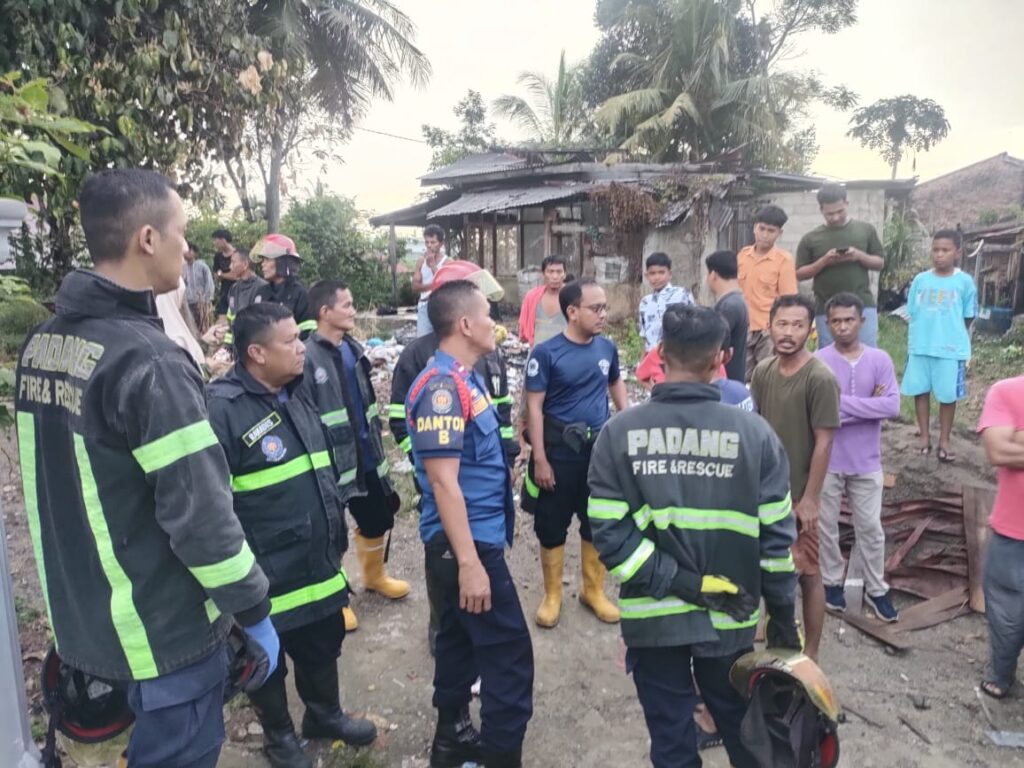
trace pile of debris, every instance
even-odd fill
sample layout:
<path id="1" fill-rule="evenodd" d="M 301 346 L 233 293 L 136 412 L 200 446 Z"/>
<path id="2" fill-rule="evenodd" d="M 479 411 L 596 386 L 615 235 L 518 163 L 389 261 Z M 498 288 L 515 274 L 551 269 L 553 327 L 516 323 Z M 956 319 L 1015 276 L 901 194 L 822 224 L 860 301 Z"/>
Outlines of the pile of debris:
<path id="1" fill-rule="evenodd" d="M 972 610 L 981 613 L 985 610 L 982 583 L 983 558 L 990 532 L 987 521 L 994 499 L 994 490 L 965 485 L 948 487 L 937 498 L 909 500 L 883 507 L 882 521 L 888 543 L 897 545 L 885 562 L 885 578 L 893 589 L 923 600 L 902 610 L 899 622 L 889 625 L 864 617 L 858 605 L 852 605 L 840 616 L 848 623 L 893 648 L 902 651 L 912 646 L 907 633 L 951 620 Z M 855 539 L 845 500 L 840 519 L 840 544 L 849 555 Z"/>

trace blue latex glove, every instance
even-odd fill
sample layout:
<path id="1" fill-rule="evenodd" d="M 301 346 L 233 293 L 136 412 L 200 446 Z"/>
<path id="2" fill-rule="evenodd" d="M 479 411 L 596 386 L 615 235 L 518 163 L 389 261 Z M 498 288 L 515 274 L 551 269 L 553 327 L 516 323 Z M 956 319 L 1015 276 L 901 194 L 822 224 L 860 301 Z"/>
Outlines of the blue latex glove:
<path id="1" fill-rule="evenodd" d="M 273 674 L 277 666 L 280 649 L 280 642 L 277 632 L 272 623 L 269 615 L 258 623 L 249 627 L 243 627 L 243 631 L 262 648 L 268 657 L 269 665 L 267 673 L 267 677 Z"/>

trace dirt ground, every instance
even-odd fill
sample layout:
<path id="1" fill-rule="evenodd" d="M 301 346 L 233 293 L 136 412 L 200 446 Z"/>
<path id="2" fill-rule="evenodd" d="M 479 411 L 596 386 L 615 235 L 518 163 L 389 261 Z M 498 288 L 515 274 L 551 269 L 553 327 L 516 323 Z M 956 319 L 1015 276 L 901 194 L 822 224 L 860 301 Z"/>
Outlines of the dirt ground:
<path id="1" fill-rule="evenodd" d="M 845 708 L 845 721 L 840 727 L 842 765 L 895 768 L 1024 765 L 1024 753 L 990 747 L 983 733 L 989 728 L 974 691 L 987 659 L 985 618 L 971 615 L 912 635 L 913 649 L 897 656 L 836 618 L 828 617 L 821 660 Z M 536 661 L 535 711 L 526 739 L 524 764 L 536 768 L 647 765 L 648 738 L 634 689 L 622 666 L 623 649 L 617 627 L 602 625 L 575 600 L 580 581 L 577 539 L 574 533 L 568 547 L 565 599 L 561 623 L 553 631 L 531 627 Z M 309 745 L 318 766 L 425 768 L 434 715 L 430 704 L 432 665 L 426 643 L 427 605 L 422 579 L 422 554 L 413 513 L 404 513 L 393 532 L 390 571 L 414 584 L 411 596 L 393 605 L 374 595 L 358 593 L 361 578 L 352 556 L 345 559 L 357 590 L 354 602 L 361 628 L 346 639 L 341 664 L 345 707 L 372 716 L 382 735 L 375 746 L 359 753 L 338 743 Z M 8 429 L 0 439 L 0 486 L 19 617 L 25 672 L 36 734 L 43 728 L 36 676 L 48 635 L 22 504 L 12 435 Z M 939 465 L 935 457 L 916 454 L 913 426 L 894 422 L 884 432 L 886 470 L 898 477 L 891 498 L 902 499 L 931 494 L 950 482 L 992 483 L 992 474 L 976 441 L 963 433 L 955 435 L 956 465 Z M 540 566 L 529 518 L 520 513 L 515 544 L 508 557 L 527 616 L 531 616 L 541 596 Z M 227 724 L 229 739 L 219 765 L 231 768 L 266 765 L 258 752 L 261 736 L 250 709 L 241 701 L 229 706 Z M 1000 729 L 1024 731 L 1024 700 L 988 704 Z M 729 764 L 721 748 L 704 753 L 705 765 L 720 768 Z M 899 721 L 901 715 L 928 739 L 929 744 Z M 302 707 L 293 695 L 293 711 L 298 722 Z"/>

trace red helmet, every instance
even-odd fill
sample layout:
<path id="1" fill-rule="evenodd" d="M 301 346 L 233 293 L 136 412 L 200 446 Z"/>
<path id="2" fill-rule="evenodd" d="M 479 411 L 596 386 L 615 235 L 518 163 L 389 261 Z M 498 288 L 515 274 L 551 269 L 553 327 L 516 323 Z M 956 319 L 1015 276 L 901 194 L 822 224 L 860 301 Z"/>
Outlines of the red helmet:
<path id="1" fill-rule="evenodd" d="M 436 272 L 431 284 L 431 288 L 437 288 L 446 283 L 455 280 L 468 280 L 476 284 L 489 300 L 495 302 L 500 301 L 504 295 L 504 290 L 491 273 L 473 262 L 462 260 L 454 260 L 449 258 Z"/>
<path id="2" fill-rule="evenodd" d="M 265 236 L 259 240 L 253 248 L 251 254 L 255 257 L 276 259 L 283 256 L 291 256 L 297 259 L 301 260 L 296 248 L 294 241 L 290 238 L 278 233 L 273 233 Z"/>
<path id="3" fill-rule="evenodd" d="M 51 645 L 41 668 L 41 682 L 43 705 L 51 719 L 51 725 L 77 743 L 94 744 L 112 739 L 129 727 L 136 718 L 128 703 L 125 685 L 105 680 L 67 665 Z"/>

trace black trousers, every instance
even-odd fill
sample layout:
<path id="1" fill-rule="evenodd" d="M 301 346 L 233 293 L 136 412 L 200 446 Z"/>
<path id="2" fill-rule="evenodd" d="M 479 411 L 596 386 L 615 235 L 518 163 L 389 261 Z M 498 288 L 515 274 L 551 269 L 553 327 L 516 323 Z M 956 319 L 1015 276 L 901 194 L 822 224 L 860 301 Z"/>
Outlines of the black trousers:
<path id="1" fill-rule="evenodd" d="M 534 530 L 541 545 L 548 549 L 563 546 L 574 515 L 579 519 L 581 540 L 592 541 L 592 535 L 587 512 L 589 489 L 587 478 L 589 460 L 565 460 L 555 459 L 550 461 L 555 476 L 555 487 L 553 491 L 540 489 L 533 506 Z M 527 471 L 533 479 L 534 466 L 531 458 Z"/>
<path id="2" fill-rule="evenodd" d="M 328 664 L 335 663 L 341 654 L 341 649 L 345 634 L 344 620 L 340 610 L 330 612 L 328 616 L 305 625 L 279 633 L 280 649 L 277 668 L 268 680 L 268 684 L 276 678 L 284 679 L 287 675 L 285 660 L 285 654 L 292 659 L 295 666 L 311 674 Z"/>
<path id="3" fill-rule="evenodd" d="M 698 698 L 693 681 L 695 676 L 703 700 L 714 719 L 727 751 L 731 764 L 736 768 L 758 768 L 758 763 L 740 741 L 740 726 L 748 705 L 729 682 L 729 671 L 736 659 L 753 649 L 747 648 L 723 657 L 692 657 L 689 646 L 656 648 L 629 648 L 626 659 L 627 671 L 632 674 L 651 739 L 651 761 L 654 768 L 700 768 L 702 762 L 698 753 L 693 715 Z"/>
<path id="4" fill-rule="evenodd" d="M 367 495 L 351 498 L 348 503 L 349 511 L 356 521 L 362 535 L 366 538 L 375 539 L 383 536 L 394 527 L 394 514 L 388 497 L 375 470 L 363 474 Z"/>
<path id="5" fill-rule="evenodd" d="M 532 643 L 516 590 L 504 558 L 504 547 L 477 543 L 477 551 L 490 580 L 492 610 L 478 614 L 471 614 L 459 608 L 458 565 L 444 535 L 440 534 L 425 545 L 425 565 L 428 580 L 434 579 L 439 622 L 436 644 L 433 703 L 436 708 L 454 713 L 471 702 L 471 685 L 481 677 L 481 740 L 486 749 L 498 752 L 511 752 L 521 748 L 533 710 L 532 693 L 534 670 Z"/>

